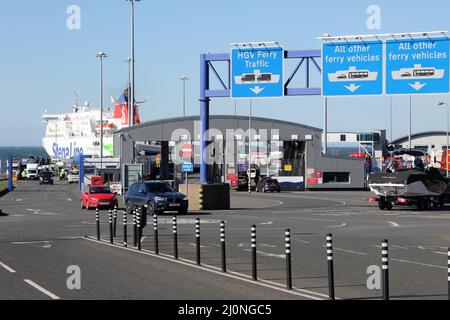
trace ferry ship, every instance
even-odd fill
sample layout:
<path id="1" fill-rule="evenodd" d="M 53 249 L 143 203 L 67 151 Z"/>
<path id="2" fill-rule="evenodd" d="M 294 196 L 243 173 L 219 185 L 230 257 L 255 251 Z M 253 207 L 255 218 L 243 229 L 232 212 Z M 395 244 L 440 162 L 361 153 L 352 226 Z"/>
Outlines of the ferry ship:
<path id="1" fill-rule="evenodd" d="M 82 155 L 96 157 L 100 157 L 100 142 L 101 128 L 103 125 L 103 157 L 112 157 L 114 152 L 113 137 L 113 132 L 129 125 L 128 90 L 127 88 L 117 101 L 112 98 L 115 104 L 114 109 L 106 108 L 103 111 L 103 123 L 101 123 L 101 111 L 90 107 L 88 101 L 80 107 L 76 98 L 72 108 L 72 112 L 61 114 L 51 114 L 45 113 L 42 118 L 46 126 L 46 132 L 42 142 L 44 148 L 51 158 L 57 160 L 71 159 Z M 140 117 L 138 109 L 138 104 L 135 104 L 134 123 L 139 125 L 140 121 Z"/>

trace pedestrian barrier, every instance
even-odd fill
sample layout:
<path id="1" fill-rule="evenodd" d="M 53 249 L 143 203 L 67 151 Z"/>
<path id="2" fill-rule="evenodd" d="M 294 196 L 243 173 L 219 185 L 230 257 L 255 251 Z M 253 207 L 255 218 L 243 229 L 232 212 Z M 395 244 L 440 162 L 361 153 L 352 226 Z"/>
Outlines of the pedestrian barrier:
<path id="1" fill-rule="evenodd" d="M 158 218 L 156 214 L 153 215 L 154 234 L 154 250 L 157 255 L 159 254 L 159 247 L 158 230 Z"/>
<path id="2" fill-rule="evenodd" d="M 390 300 L 389 273 L 389 255 L 388 240 L 384 239 L 381 244 L 381 263 L 382 269 L 381 280 L 382 300 Z M 334 260 L 333 245 L 333 237 L 331 233 L 326 234 L 326 250 L 328 278 L 328 296 L 330 300 L 335 300 Z M 293 290 L 292 264 L 291 229 L 287 228 L 284 233 L 285 247 L 286 271 L 286 286 L 288 290 Z M 133 221 L 135 246 L 140 252 L 142 249 L 143 213 L 143 208 L 138 208 L 133 211 Z M 251 276 L 254 281 L 258 280 L 256 225 L 252 225 L 250 230 L 251 234 Z M 221 269 L 225 274 L 227 271 L 225 221 L 220 221 L 220 249 Z M 200 218 L 195 218 L 196 258 L 195 264 L 201 265 L 201 222 Z M 173 247 L 173 258 L 179 260 L 178 223 L 176 214 L 172 219 Z M 113 219 L 117 219 L 117 206 L 114 210 L 110 209 L 108 214 L 109 234 L 109 242 L 114 245 L 114 230 L 116 222 L 113 223 Z M 154 253 L 160 255 L 159 241 L 158 218 L 157 214 L 153 214 L 153 221 Z M 123 246 L 127 248 L 127 211 L 123 210 Z M 101 241 L 100 209 L 96 208 L 95 218 L 96 224 L 97 240 Z M 447 263 L 448 271 L 447 275 L 448 297 L 450 301 L 450 246 L 447 250 Z"/>
<path id="3" fill-rule="evenodd" d="M 125 209 L 123 212 L 123 243 L 124 247 L 127 247 L 127 217 L 127 213 Z"/>
<path id="4" fill-rule="evenodd" d="M 389 300 L 389 275 L 388 264 L 389 266 L 388 259 L 388 240 L 383 240 L 382 245 L 382 280 L 383 286 L 382 284 L 383 298 L 385 300 Z"/>
<path id="5" fill-rule="evenodd" d="M 101 236 L 100 238 L 100 223 L 99 210 L 100 209 L 96 208 L 96 224 L 97 236 L 97 240 L 100 240 Z"/>
<path id="6" fill-rule="evenodd" d="M 137 247 L 140 252 L 142 249 L 142 230 L 141 226 L 142 210 L 140 206 L 137 210 Z"/>
<path id="7" fill-rule="evenodd" d="M 116 205 L 114 208 L 113 220 L 114 219 L 113 233 L 114 237 L 116 237 L 117 225 L 117 219 L 118 209 Z"/>
<path id="8" fill-rule="evenodd" d="M 201 265 L 201 254 L 200 235 L 200 218 L 197 218 L 196 221 L 195 234 L 196 232 L 196 263 L 199 265 Z"/>
<path id="9" fill-rule="evenodd" d="M 291 244 L 290 233 L 290 229 L 286 229 L 285 232 L 285 247 L 286 261 L 287 287 L 288 289 L 292 289 L 292 274 L 291 255 Z"/>
<path id="10" fill-rule="evenodd" d="M 109 229 L 110 239 L 110 243 L 112 244 L 114 243 L 113 234 L 113 214 L 112 209 L 109 209 L 109 216 L 108 214 L 109 222 Z"/>
<path id="11" fill-rule="evenodd" d="M 172 219 L 173 225 L 173 250 L 174 250 L 173 254 L 175 259 L 178 259 L 178 243 L 177 226 L 177 217 L 175 216 L 174 215 Z"/>
<path id="12" fill-rule="evenodd" d="M 257 257 L 256 238 L 256 227 L 254 224 L 251 228 L 251 242 L 252 262 L 252 279 L 256 281 L 257 279 Z"/>
<path id="13" fill-rule="evenodd" d="M 328 233 L 326 239 L 327 260 L 328 270 L 328 274 L 329 294 L 329 299 L 331 300 L 335 300 L 334 276 L 333 252 L 332 237 L 332 233 Z"/>
<path id="14" fill-rule="evenodd" d="M 221 260 L 222 272 L 226 272 L 226 248 L 225 229 L 225 222 L 223 221 L 221 221 L 220 226 L 220 233 L 221 251 Z"/>

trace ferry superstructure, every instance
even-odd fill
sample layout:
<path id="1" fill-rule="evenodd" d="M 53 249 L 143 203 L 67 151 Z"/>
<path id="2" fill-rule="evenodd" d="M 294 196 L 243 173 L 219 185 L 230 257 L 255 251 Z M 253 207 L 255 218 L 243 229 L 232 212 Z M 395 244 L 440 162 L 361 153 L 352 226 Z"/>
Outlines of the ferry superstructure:
<path id="1" fill-rule="evenodd" d="M 114 152 L 113 137 L 113 132 L 129 125 L 127 97 L 127 90 L 116 102 L 113 109 L 109 108 L 105 108 L 103 112 L 103 124 L 101 124 L 101 113 L 100 109 L 91 108 L 87 102 L 80 107 L 76 101 L 72 107 L 72 112 L 61 114 L 51 114 L 45 113 L 42 118 L 46 126 L 46 130 L 45 135 L 42 141 L 44 148 L 51 158 L 59 160 L 74 158 L 82 154 L 87 156 L 100 157 L 100 146 L 101 126 L 103 126 L 103 157 L 112 157 Z M 135 124 L 140 124 L 140 119 L 137 106 L 135 106 Z"/>

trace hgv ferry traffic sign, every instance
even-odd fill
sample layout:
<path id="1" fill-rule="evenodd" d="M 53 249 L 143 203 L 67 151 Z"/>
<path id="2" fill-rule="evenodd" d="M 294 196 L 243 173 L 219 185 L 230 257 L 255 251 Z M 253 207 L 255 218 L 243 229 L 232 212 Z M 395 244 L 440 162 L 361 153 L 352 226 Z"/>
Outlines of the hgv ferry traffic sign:
<path id="1" fill-rule="evenodd" d="M 450 62 L 449 45 L 449 39 L 445 37 L 437 38 L 401 39 L 386 40 L 386 94 L 394 95 L 397 94 L 440 94 L 449 93 L 449 66 Z"/>
<path id="2" fill-rule="evenodd" d="M 251 99 L 266 98 L 283 97 L 284 93 L 283 70 L 284 52 L 281 47 L 265 47 L 261 48 L 249 47 L 237 48 L 231 50 L 231 97 L 235 99 Z"/>
<path id="3" fill-rule="evenodd" d="M 382 41 L 377 41 L 337 42 L 324 42 L 322 48 L 322 64 L 323 68 L 322 75 L 322 96 L 349 96 L 372 95 L 381 95 L 383 92 L 383 45 Z"/>

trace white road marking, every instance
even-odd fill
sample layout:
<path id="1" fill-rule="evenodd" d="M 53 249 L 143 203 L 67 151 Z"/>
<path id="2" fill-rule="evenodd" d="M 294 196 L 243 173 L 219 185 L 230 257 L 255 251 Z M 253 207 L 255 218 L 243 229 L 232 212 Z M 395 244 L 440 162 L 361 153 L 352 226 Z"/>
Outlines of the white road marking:
<path id="1" fill-rule="evenodd" d="M 261 255 L 262 256 L 277 258 L 284 259 L 287 257 L 283 254 L 274 254 L 257 250 L 257 254 Z M 251 249 L 244 249 L 244 251 L 250 252 L 253 250 Z"/>
<path id="2" fill-rule="evenodd" d="M 343 248 L 333 247 L 333 250 L 345 252 L 353 254 L 362 255 L 367 256 L 369 254 L 361 252 L 360 252 L 344 249 Z M 322 245 L 323 248 L 326 248 L 326 245 Z"/>
<path id="3" fill-rule="evenodd" d="M 310 218 L 300 217 L 287 217 L 290 219 L 295 219 L 308 220 L 312 221 L 327 222 L 335 222 L 335 220 L 325 219 Z"/>
<path id="4" fill-rule="evenodd" d="M 261 279 L 256 282 L 252 280 L 250 276 L 231 271 L 227 271 L 227 273 L 223 273 L 220 268 L 205 264 L 201 266 L 194 264 L 194 262 L 181 258 L 178 260 L 174 260 L 171 256 L 164 254 L 156 255 L 147 250 L 137 251 L 131 248 L 119 246 L 104 242 L 100 242 L 96 240 L 88 238 L 82 238 L 85 240 L 113 247 L 119 249 L 150 256 L 174 263 L 180 264 L 226 277 L 246 282 L 254 285 L 261 286 L 286 293 L 314 300 L 323 300 L 328 298 L 328 296 L 310 291 L 301 289 L 294 288 L 294 290 L 289 290 L 282 288 L 282 285 Z"/>
<path id="5" fill-rule="evenodd" d="M 16 202 L 22 202 L 24 200 L 20 199 L 16 199 Z"/>
<path id="6" fill-rule="evenodd" d="M 388 223 L 392 226 L 390 227 L 399 227 L 401 226 L 397 223 L 390 221 L 386 222 Z"/>
<path id="7" fill-rule="evenodd" d="M 260 247 L 275 248 L 278 246 L 262 243 L 258 243 L 257 246 Z M 245 247 L 249 247 L 252 245 L 248 243 L 241 243 L 239 244 L 238 245 L 239 248 Z"/>
<path id="8" fill-rule="evenodd" d="M 200 248 L 209 248 L 211 247 L 207 246 L 200 245 Z M 195 247 L 196 245 L 196 243 L 189 243 L 189 245 Z"/>
<path id="9" fill-rule="evenodd" d="M 59 300 L 60 298 L 49 291 L 40 286 L 34 282 L 28 279 L 25 279 L 24 281 L 36 289 L 48 296 L 52 299 L 55 300 Z"/>
<path id="10" fill-rule="evenodd" d="M 70 198 L 68 198 L 67 201 L 71 202 L 74 201 Z"/>
<path id="11" fill-rule="evenodd" d="M 267 220 L 264 222 L 259 224 L 262 225 L 269 225 L 273 224 L 273 222 L 268 220 Z"/>
<path id="12" fill-rule="evenodd" d="M 394 258 L 389 260 L 400 262 L 406 263 L 419 265 L 421 266 L 432 267 L 442 269 L 447 269 L 447 267 L 440 266 L 429 264 L 422 263 L 413 261 L 398 259 L 397 259 Z"/>
<path id="13" fill-rule="evenodd" d="M 293 240 L 307 244 L 310 244 L 310 242 L 308 241 L 295 238 L 291 237 L 292 241 Z"/>
<path id="14" fill-rule="evenodd" d="M 342 225 L 333 226 L 329 226 L 325 228 L 337 228 L 344 227 L 348 224 L 344 223 L 340 224 Z"/>
<path id="15" fill-rule="evenodd" d="M 12 273 L 16 273 L 16 271 L 0 261 L 0 266 L 7 270 L 8 272 Z"/>
<path id="16" fill-rule="evenodd" d="M 434 251 L 433 253 L 442 255 L 446 255 L 449 253 L 445 252 Z"/>

